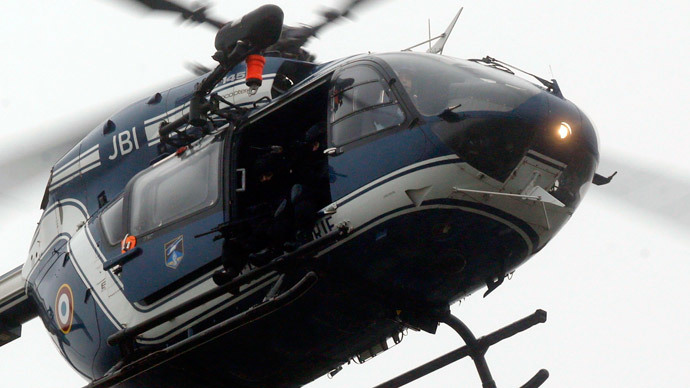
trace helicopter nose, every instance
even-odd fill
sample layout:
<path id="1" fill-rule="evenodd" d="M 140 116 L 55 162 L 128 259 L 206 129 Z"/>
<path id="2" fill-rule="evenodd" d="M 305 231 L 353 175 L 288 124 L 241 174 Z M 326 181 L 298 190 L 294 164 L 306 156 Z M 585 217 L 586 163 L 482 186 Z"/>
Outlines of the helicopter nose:
<path id="1" fill-rule="evenodd" d="M 527 156 L 539 161 L 552 168 L 555 179 L 550 187 L 545 187 L 551 194 L 568 207 L 572 209 L 576 208 L 590 184 L 595 173 L 599 158 L 597 135 L 594 126 L 589 118 L 571 102 L 548 94 L 549 113 L 546 121 L 542 124 L 535 123 L 534 130 L 534 136 L 527 151 Z"/>
<path id="2" fill-rule="evenodd" d="M 590 120 L 573 103 L 543 91 L 509 112 L 494 110 L 465 112 L 455 120 L 442 120 L 431 127 L 438 137 L 464 161 L 484 175 L 492 178 L 501 186 L 500 191 L 524 195 L 524 183 L 520 179 L 521 170 L 529 170 L 529 174 L 550 175 L 550 179 L 543 179 L 539 185 L 569 208 L 576 207 L 593 176 L 598 160 L 598 148 L 595 130 Z M 539 167 L 533 169 L 520 167 L 526 165 Z"/>

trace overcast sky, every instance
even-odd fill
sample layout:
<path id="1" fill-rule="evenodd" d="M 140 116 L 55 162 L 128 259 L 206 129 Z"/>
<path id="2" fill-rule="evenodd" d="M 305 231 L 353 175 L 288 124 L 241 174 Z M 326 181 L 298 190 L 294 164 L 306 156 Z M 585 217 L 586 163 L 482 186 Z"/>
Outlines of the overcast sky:
<path id="1" fill-rule="evenodd" d="M 550 371 L 549 387 L 618 387 L 685 386 L 690 382 L 690 251 L 689 232 L 672 219 L 660 217 L 607 194 L 608 187 L 592 188 L 571 221 L 544 250 L 515 272 L 515 276 L 484 300 L 479 292 L 452 309 L 480 336 L 541 308 L 549 312 L 548 322 L 500 344 L 486 355 L 499 387 L 518 387 L 542 367 Z M 396 51 L 426 39 L 428 18 L 435 35 L 443 31 L 461 5 L 466 8 L 446 47 L 446 55 L 471 59 L 489 55 L 559 82 L 565 96 L 587 112 L 599 129 L 602 159 L 599 171 L 608 175 L 615 159 L 649 168 L 687 183 L 690 179 L 687 152 L 690 140 L 687 128 L 690 83 L 686 70 L 690 45 L 689 6 L 687 1 L 650 2 L 636 1 L 429 1 L 382 1 L 358 14 L 357 21 L 344 21 L 309 45 L 321 61 L 364 52 Z M 185 76 L 184 62 L 212 63 L 214 31 L 204 27 L 177 26 L 173 18 L 135 12 L 114 0 L 0 1 L 0 158 L 31 148 L 42 139 L 61 135 L 50 130 L 74 123 L 74 130 L 88 132 L 78 124 L 91 111 L 123 101 Z M 0 387 L 74 388 L 86 384 L 59 355 L 38 319 L 24 326 L 22 338 L 0 349 Z M 30 181 L 9 171 L 0 171 L 0 234 L 4 249 L 0 261 L 0 274 L 23 263 L 40 213 L 38 208 L 49 170 Z M 437 336 L 411 332 L 401 344 L 364 365 L 349 365 L 332 380 L 322 378 L 308 387 L 368 387 L 461 345 L 459 338 L 443 326 Z M 471 362 L 464 361 L 416 382 L 409 387 L 481 386 Z M 289 24 L 312 22 L 320 1 L 274 1 L 283 8 Z M 678 192 L 677 186 L 651 191 L 646 202 L 673 210 L 680 201 L 690 201 L 690 192 Z M 229 21 L 257 7 L 261 3 L 227 1 L 212 8 L 214 14 Z M 620 172 L 620 180 L 647 190 L 657 185 Z"/>

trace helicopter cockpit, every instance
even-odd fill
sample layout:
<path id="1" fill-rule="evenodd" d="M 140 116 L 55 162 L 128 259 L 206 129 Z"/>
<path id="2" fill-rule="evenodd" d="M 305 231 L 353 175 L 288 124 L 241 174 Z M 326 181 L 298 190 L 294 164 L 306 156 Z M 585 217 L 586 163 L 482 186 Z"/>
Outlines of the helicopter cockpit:
<path id="1" fill-rule="evenodd" d="M 463 160 L 499 182 L 506 182 L 528 152 L 537 152 L 567 166 L 550 192 L 568 206 L 576 206 L 591 179 L 598 156 L 596 132 L 586 115 L 559 94 L 514 75 L 509 69 L 491 64 L 487 66 L 480 60 L 460 60 L 442 56 L 416 53 L 386 53 L 377 56 L 390 65 L 411 103 L 431 124 L 432 131 Z"/>

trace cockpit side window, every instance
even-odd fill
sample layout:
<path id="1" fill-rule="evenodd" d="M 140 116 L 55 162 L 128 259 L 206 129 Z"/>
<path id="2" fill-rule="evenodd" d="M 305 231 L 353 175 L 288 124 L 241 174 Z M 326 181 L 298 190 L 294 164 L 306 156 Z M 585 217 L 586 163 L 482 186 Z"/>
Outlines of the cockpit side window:
<path id="1" fill-rule="evenodd" d="M 149 170 L 134 178 L 130 190 L 128 199 L 129 211 L 129 233 L 138 236 L 147 234 L 157 229 L 207 208 L 211 207 L 217 203 L 219 196 L 219 163 L 220 141 L 197 151 L 188 150 L 182 155 L 168 158 Z"/>
<path id="2" fill-rule="evenodd" d="M 333 145 L 340 146 L 388 128 L 401 124 L 405 119 L 404 113 L 396 101 L 392 98 L 393 94 L 383 78 L 373 67 L 366 65 L 358 65 L 344 70 L 336 76 L 331 88 L 329 110 L 329 118 L 331 125 L 331 141 Z"/>

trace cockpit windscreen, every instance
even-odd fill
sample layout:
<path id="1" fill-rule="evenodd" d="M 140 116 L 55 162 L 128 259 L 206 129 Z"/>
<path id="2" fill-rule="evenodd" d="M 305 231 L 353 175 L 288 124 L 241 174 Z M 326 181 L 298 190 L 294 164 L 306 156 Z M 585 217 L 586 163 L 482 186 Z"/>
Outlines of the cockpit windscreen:
<path id="1" fill-rule="evenodd" d="M 399 81 L 420 113 L 427 116 L 436 116 L 448 108 L 454 108 L 454 112 L 490 111 L 505 112 L 511 111 L 542 90 L 534 84 L 513 75 L 469 61 L 459 60 L 438 55 L 414 53 L 391 53 L 378 55 L 393 68 Z"/>

